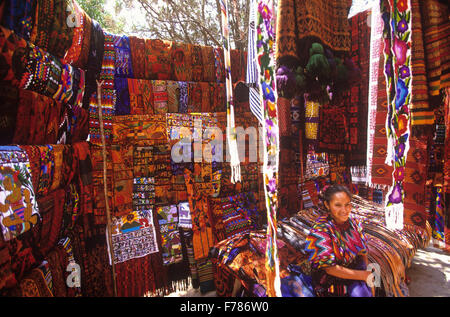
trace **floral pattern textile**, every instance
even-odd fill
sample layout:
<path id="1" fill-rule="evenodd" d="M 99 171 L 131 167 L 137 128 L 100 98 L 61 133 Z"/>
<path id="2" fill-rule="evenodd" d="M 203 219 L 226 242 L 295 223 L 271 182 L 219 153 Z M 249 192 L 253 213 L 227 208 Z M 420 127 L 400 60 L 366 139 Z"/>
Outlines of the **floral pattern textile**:
<path id="1" fill-rule="evenodd" d="M 385 43 L 385 72 L 388 96 L 388 115 L 386 121 L 386 129 L 388 142 L 386 163 L 394 167 L 393 175 L 392 186 L 389 192 L 386 207 L 386 221 L 389 228 L 403 229 L 403 205 L 405 197 L 405 192 L 403 183 L 403 179 L 399 177 L 399 170 L 405 168 L 407 155 L 410 147 L 409 141 L 410 129 L 410 112 L 412 72 L 410 71 L 411 65 L 411 33 L 406 30 L 411 30 L 411 7 L 410 0 L 401 1 L 389 0 L 389 6 L 390 7 L 382 7 L 382 17 L 384 21 L 384 28 L 383 35 Z M 382 4 L 388 5 L 386 1 Z"/>
<path id="2" fill-rule="evenodd" d="M 261 102 L 264 107 L 264 117 L 263 126 L 265 147 L 264 152 L 264 165 L 263 169 L 264 185 L 267 214 L 267 225 L 266 272 L 267 283 L 266 287 L 268 296 L 281 296 L 280 283 L 279 263 L 277 247 L 277 216 L 276 218 L 278 208 L 277 197 L 279 141 L 279 132 L 277 108 L 277 91 L 276 89 L 274 48 L 275 36 L 273 2 L 272 0 L 258 0 L 257 21 L 257 34 L 256 41 L 260 87 L 260 94 Z"/>

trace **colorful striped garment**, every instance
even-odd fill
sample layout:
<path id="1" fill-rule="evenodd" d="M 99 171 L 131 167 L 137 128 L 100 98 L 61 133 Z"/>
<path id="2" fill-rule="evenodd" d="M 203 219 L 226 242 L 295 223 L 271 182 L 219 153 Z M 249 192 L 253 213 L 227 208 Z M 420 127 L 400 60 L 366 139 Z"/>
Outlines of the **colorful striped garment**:
<path id="1" fill-rule="evenodd" d="M 332 219 L 330 215 L 325 215 L 317 218 L 314 225 L 306 239 L 307 243 L 305 249 L 309 255 L 309 260 L 313 269 L 317 270 L 337 265 L 348 267 L 355 259 L 359 255 L 363 255 L 367 254 L 367 248 L 366 239 L 362 231 L 362 228 L 357 220 L 350 218 L 344 225 L 339 225 Z"/>

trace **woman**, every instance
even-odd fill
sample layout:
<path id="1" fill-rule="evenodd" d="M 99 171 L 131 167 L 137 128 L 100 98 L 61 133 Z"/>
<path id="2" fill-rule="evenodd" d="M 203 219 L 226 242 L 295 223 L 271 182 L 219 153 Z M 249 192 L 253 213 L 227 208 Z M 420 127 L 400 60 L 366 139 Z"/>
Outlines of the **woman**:
<path id="1" fill-rule="evenodd" d="M 341 185 L 333 185 L 325 189 L 321 197 L 327 210 L 327 214 L 317 218 L 306 240 L 306 251 L 310 254 L 309 258 L 313 272 L 312 276 L 314 288 L 317 296 L 335 296 L 368 297 L 373 296 L 366 282 L 371 272 L 366 270 L 367 264 L 367 248 L 365 238 L 359 223 L 350 217 L 351 207 L 351 193 L 347 188 Z"/>

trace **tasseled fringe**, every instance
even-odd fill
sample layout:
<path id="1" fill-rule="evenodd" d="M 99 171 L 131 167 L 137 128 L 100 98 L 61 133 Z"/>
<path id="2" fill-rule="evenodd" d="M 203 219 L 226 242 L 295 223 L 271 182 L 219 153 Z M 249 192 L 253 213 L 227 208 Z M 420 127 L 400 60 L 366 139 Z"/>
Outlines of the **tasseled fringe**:
<path id="1" fill-rule="evenodd" d="M 231 174 L 231 183 L 234 184 L 241 181 L 241 175 L 240 166 L 239 155 L 236 138 L 235 134 L 234 137 L 229 130 L 228 135 L 228 142 L 230 158 Z"/>
<path id="2" fill-rule="evenodd" d="M 144 296 L 145 297 L 164 297 L 172 293 L 177 292 L 183 292 L 188 290 L 192 285 L 192 280 L 190 276 L 188 277 L 183 279 L 172 281 L 171 280 L 170 285 L 147 292 Z"/>
<path id="3" fill-rule="evenodd" d="M 392 204 L 394 205 L 386 206 L 385 209 L 385 215 L 386 227 L 391 230 L 402 230 L 403 228 L 403 214 L 404 208 L 403 204 Z"/>

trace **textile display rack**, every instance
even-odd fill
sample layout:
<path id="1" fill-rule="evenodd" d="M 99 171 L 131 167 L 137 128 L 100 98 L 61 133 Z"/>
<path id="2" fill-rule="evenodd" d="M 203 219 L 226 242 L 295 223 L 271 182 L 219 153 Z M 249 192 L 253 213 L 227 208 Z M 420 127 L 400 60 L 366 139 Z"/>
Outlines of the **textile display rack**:
<path id="1" fill-rule="evenodd" d="M 450 235 L 448 199 L 450 97 L 449 62 L 450 26 L 447 6 L 438 0 L 378 1 L 376 7 L 348 18 L 351 1 L 312 1 L 278 0 L 276 11 L 272 0 L 251 0 L 247 52 L 230 48 L 228 1 L 220 0 L 223 48 L 109 33 L 73 0 L 7 0 L 0 5 L 0 295 L 26 297 L 160 297 L 194 288 L 204 294 L 215 290 L 217 296 L 282 297 L 316 296 L 311 286 L 312 267 L 304 247 L 314 222 L 325 213 L 318 194 L 329 184 L 345 184 L 352 192 L 352 218 L 359 222 L 367 242 L 368 260 L 379 265 L 380 285 L 372 290 L 374 296 L 408 296 L 405 271 L 410 266 L 417 250 L 432 244 L 448 251 Z M 398 223 L 389 218 L 394 207 Z"/>

